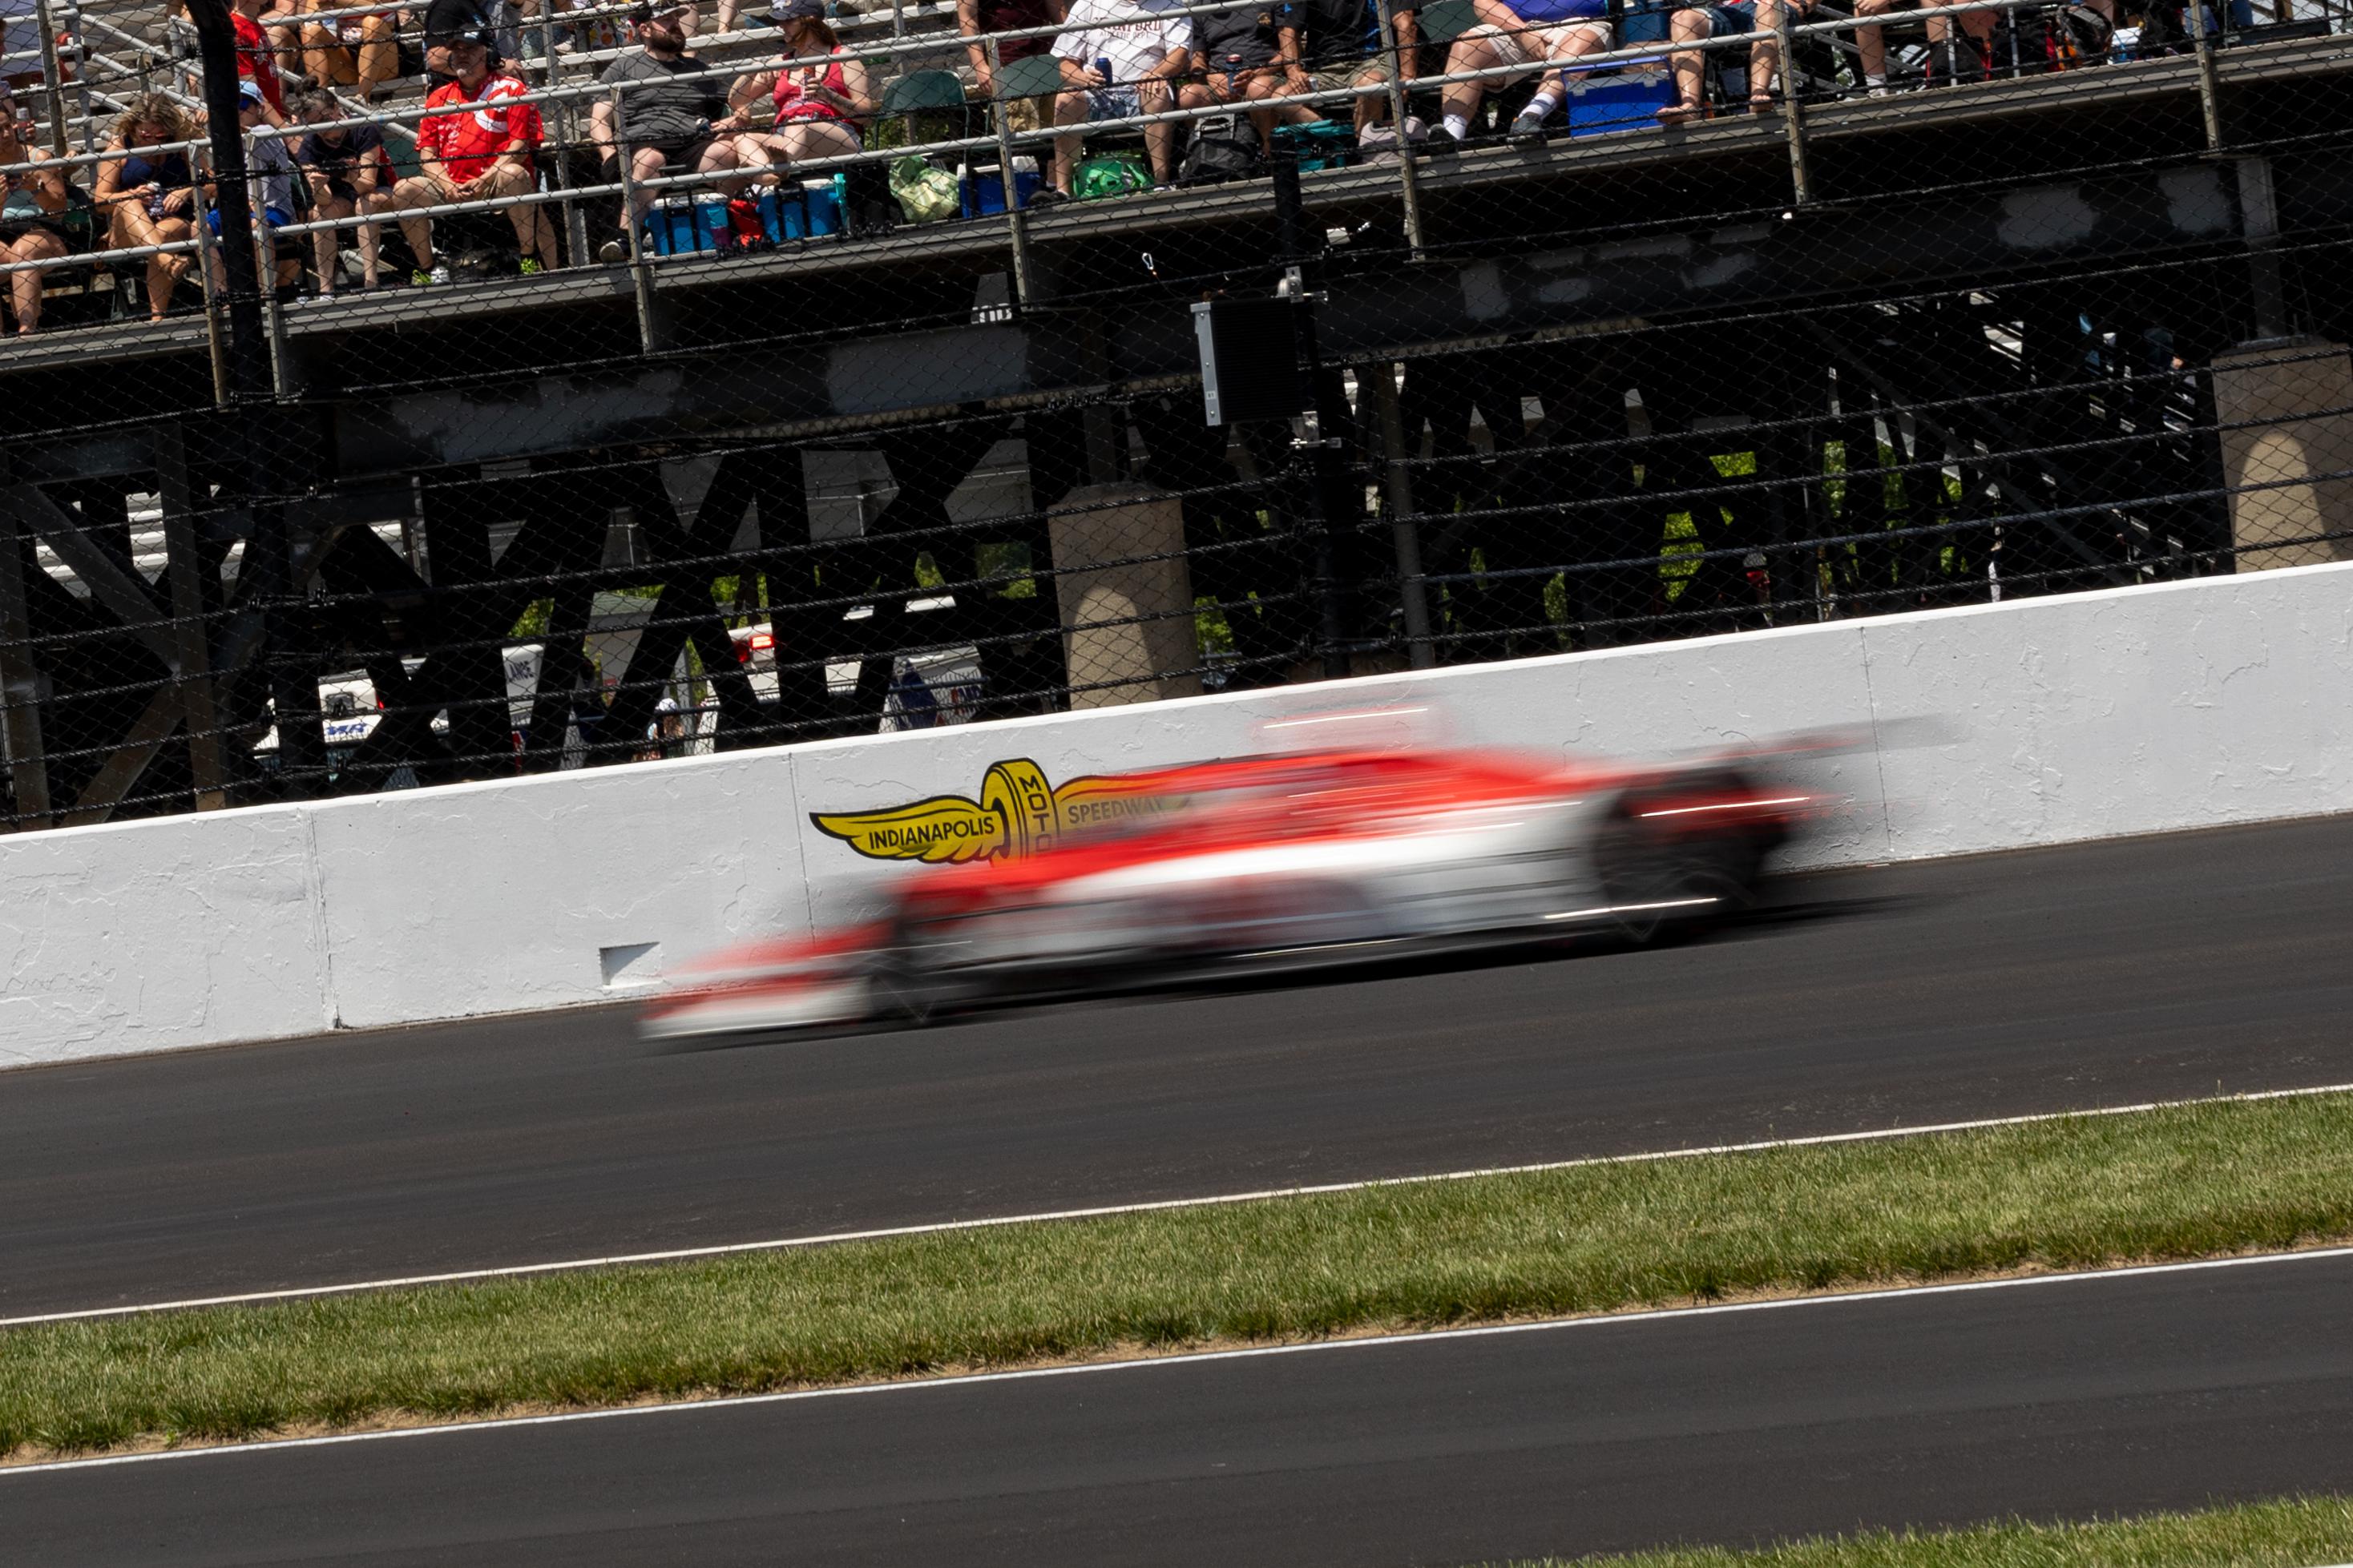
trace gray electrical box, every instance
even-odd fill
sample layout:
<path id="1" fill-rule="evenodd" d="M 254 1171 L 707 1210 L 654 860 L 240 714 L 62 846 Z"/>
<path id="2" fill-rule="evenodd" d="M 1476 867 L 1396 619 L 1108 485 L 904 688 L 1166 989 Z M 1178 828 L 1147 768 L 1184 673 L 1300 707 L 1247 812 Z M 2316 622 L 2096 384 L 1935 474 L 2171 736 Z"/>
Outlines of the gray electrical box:
<path id="1" fill-rule="evenodd" d="M 1304 381 L 1299 371 L 1294 310 L 1303 308 L 1281 298 L 1207 300 L 1192 305 L 1203 384 L 1206 423 L 1213 426 L 1261 420 L 1291 418 L 1305 410 Z"/>

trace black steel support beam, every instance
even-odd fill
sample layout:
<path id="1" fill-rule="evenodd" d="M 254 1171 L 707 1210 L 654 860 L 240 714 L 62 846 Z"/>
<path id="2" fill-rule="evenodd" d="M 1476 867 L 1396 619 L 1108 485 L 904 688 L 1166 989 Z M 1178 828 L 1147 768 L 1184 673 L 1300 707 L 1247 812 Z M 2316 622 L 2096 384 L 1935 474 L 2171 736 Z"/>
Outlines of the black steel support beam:
<path id="1" fill-rule="evenodd" d="M 21 828 L 47 827 L 51 808 L 47 759 L 42 736 L 41 711 L 44 681 L 33 657 L 31 623 L 25 582 L 31 540 L 20 531 L 14 512 L 0 508 L 0 740 L 5 740 L 16 813 Z"/>

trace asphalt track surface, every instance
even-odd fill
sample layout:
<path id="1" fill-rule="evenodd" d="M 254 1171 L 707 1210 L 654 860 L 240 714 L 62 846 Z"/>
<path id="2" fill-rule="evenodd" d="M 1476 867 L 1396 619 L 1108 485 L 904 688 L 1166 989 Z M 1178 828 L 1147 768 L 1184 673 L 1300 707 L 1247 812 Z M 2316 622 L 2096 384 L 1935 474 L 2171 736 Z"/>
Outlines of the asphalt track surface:
<path id="1" fill-rule="evenodd" d="M 0 1473 L 0 1512 L 23 1562 L 197 1564 L 259 1562 L 575 1563 L 871 1563 L 1377 1565 L 1610 1551 L 1680 1541 L 1732 1543 L 1876 1525 L 1949 1526 L 2003 1517 L 2077 1518 L 2340 1488 L 2353 1472 L 2353 1258 L 2339 1257 L 1738 1311 L 1619 1320 L 1492 1335 L 1370 1342 L 1266 1356 L 1171 1361 L 1053 1376 L 920 1384 L 772 1403 L 678 1407 L 597 1420 L 437 1432 L 351 1444 L 231 1451 L 105 1468 Z"/>
<path id="2" fill-rule="evenodd" d="M 1790 883 L 1793 908 L 1730 934 L 1672 949 L 1523 960 L 1239 992 L 1042 1008 L 913 1031 L 685 1052 L 649 1049 L 617 1011 L 557 1016 L 0 1073 L 0 1316 L 1478 1166 L 2353 1080 L 2352 818 L 1844 872 Z"/>

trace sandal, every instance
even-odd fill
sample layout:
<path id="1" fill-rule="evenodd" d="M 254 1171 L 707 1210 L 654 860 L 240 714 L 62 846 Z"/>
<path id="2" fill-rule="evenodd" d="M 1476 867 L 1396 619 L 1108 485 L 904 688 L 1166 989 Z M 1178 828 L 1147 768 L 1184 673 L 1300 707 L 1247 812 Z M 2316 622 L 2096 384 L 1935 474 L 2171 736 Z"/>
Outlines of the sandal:
<path id="1" fill-rule="evenodd" d="M 1679 125 L 1696 119 L 1705 119 L 1707 110 L 1704 104 L 1678 104 L 1661 107 L 1653 112 L 1662 126 Z"/>

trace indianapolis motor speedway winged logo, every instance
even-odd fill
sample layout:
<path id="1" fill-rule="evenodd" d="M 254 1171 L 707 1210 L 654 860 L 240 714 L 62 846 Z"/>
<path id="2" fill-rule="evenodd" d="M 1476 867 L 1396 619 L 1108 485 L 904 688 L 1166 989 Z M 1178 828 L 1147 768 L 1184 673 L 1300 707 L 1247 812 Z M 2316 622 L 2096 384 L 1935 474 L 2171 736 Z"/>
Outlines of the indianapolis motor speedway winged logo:
<path id="1" fill-rule="evenodd" d="M 1167 809 L 1176 803 L 1131 779 L 1093 775 L 1081 776 L 1053 787 L 1035 761 L 1018 759 L 994 763 L 984 774 L 977 800 L 950 794 L 892 808 L 856 814 L 812 814 L 811 820 L 821 832 L 844 842 L 860 855 L 880 859 L 947 863 L 1031 854 L 1050 847 L 1061 834 L 1084 826 Z"/>

